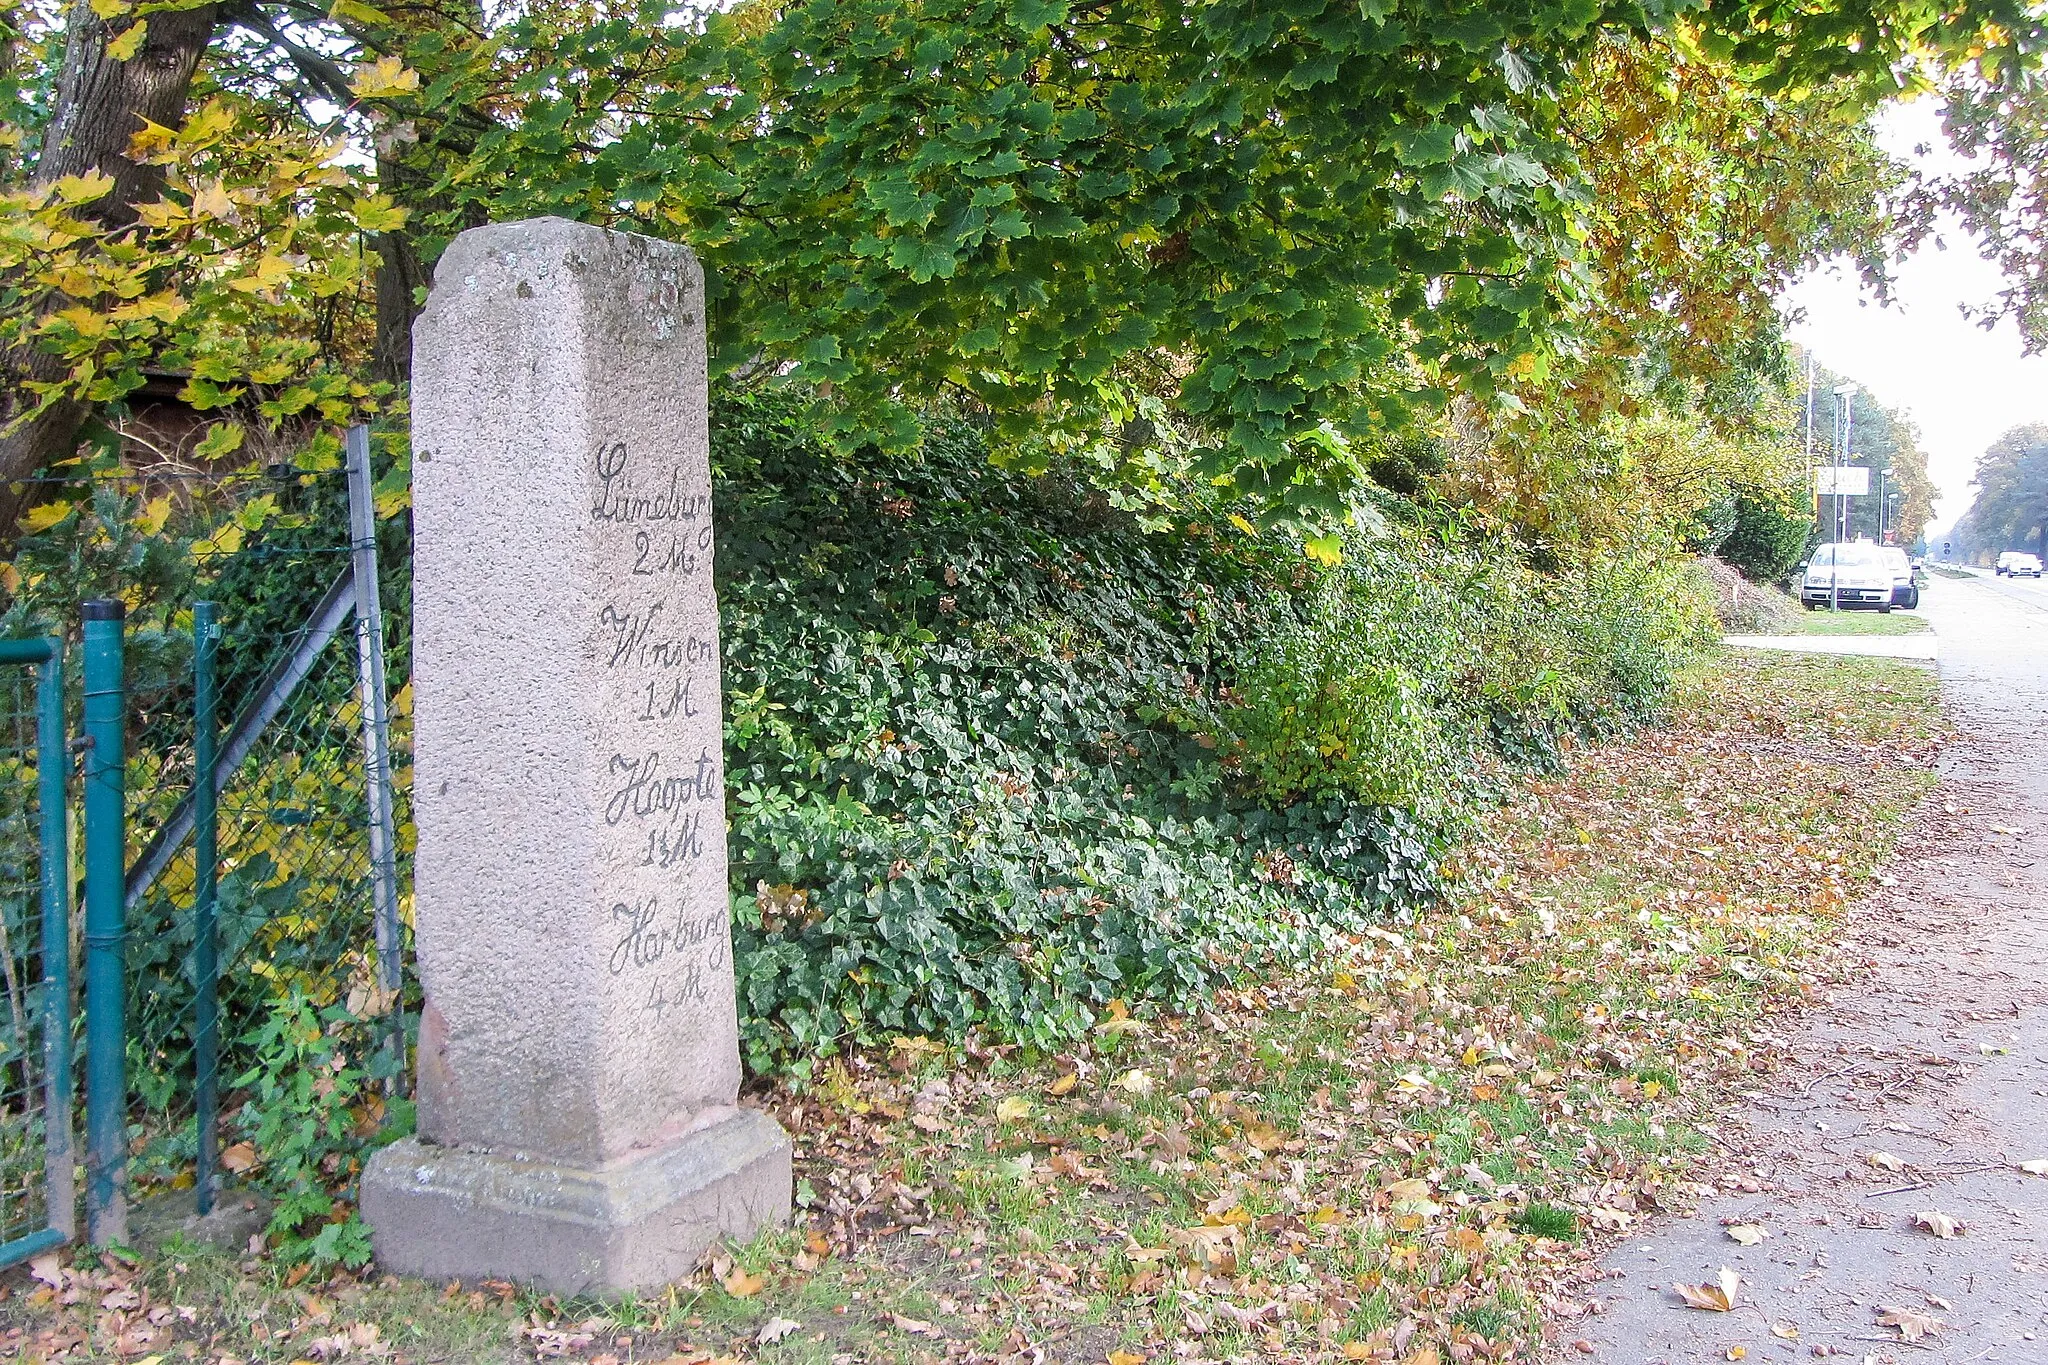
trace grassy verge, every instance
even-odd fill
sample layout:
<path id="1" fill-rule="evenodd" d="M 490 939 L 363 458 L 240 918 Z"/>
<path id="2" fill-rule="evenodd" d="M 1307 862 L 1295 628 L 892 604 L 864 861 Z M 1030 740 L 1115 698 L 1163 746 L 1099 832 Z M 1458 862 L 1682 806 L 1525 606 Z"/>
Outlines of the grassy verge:
<path id="1" fill-rule="evenodd" d="M 1692 680 L 1670 727 L 1574 752 L 1557 775 L 1509 780 L 1483 835 L 1458 856 L 1451 901 L 1332 948 L 1326 969 L 1300 977 L 1247 976 L 1187 1019 L 1109 1010 L 1085 1045 L 1057 1058 L 902 1040 L 889 1053 L 834 1060 L 807 1094 L 766 1096 L 799 1147 L 799 1223 L 721 1257 L 693 1282 L 621 1302 L 556 1300 L 500 1284 L 429 1286 L 370 1276 L 292 1283 L 255 1258 L 180 1247 L 134 1262 L 103 1258 L 9 1277 L 0 1352 L 39 1360 L 388 1361 L 795 1362 L 1366 1360 L 1526 1360 L 1578 1311 L 1572 1273 L 1599 1246 L 1659 1208 L 1691 1201 L 1717 1178 L 1706 1153 L 1717 1112 L 1773 1060 L 1760 1029 L 1836 970 L 1829 948 L 1837 911 L 1885 858 L 1900 817 L 1929 785 L 1939 729 L 1933 673 L 1895 660 L 1728 655 Z"/>
<path id="2" fill-rule="evenodd" d="M 1802 611 L 1785 629 L 1785 634 L 1829 636 L 1879 635 L 1890 636 L 1928 633 L 1932 628 L 1925 618 L 1915 613 L 1898 611 L 1888 614 L 1871 611 Z"/>

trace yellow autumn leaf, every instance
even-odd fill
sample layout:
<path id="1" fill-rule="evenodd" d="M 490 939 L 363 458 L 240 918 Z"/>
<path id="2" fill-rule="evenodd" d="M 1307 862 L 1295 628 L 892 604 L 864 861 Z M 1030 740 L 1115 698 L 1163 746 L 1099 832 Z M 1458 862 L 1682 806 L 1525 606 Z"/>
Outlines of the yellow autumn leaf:
<path id="1" fill-rule="evenodd" d="M 420 84 L 418 73 L 404 66 L 401 59 L 395 56 L 386 56 L 369 65 L 358 69 L 349 89 L 359 97 L 367 99 L 383 98 L 418 91 Z"/>
<path id="2" fill-rule="evenodd" d="M 219 100 L 210 102 L 188 118 L 176 134 L 178 141 L 188 148 L 197 148 L 214 142 L 234 127 L 236 120 L 235 112 Z"/>
<path id="3" fill-rule="evenodd" d="M 1054 1079 L 1046 1088 L 1046 1094 L 1056 1097 L 1064 1096 L 1072 1092 L 1078 1084 L 1078 1072 L 1066 1072 Z"/>
<path id="4" fill-rule="evenodd" d="M 51 321 L 60 321 L 69 324 L 81 337 L 94 338 L 105 334 L 109 327 L 108 320 L 102 315 L 79 305 L 59 311 Z"/>
<path id="5" fill-rule="evenodd" d="M 403 226 L 407 218 L 407 211 L 393 203 L 389 195 L 378 193 L 359 198 L 354 207 L 353 215 L 359 227 L 368 232 L 380 232 L 393 231 Z"/>
<path id="6" fill-rule="evenodd" d="M 1032 1107 L 1029 1101 L 1019 1096 L 1010 1096 L 999 1102 L 996 1108 L 996 1115 L 999 1121 L 1006 1123 L 1017 1122 L 1030 1116 Z"/>
<path id="7" fill-rule="evenodd" d="M 186 312 L 189 304 L 169 290 L 135 299 L 113 310 L 111 316 L 118 321 L 150 320 L 173 323 Z"/>
<path id="8" fill-rule="evenodd" d="M 766 1283 L 763 1276 L 750 1273 L 736 1267 L 722 1281 L 722 1286 L 729 1295 L 738 1298 L 750 1297 L 759 1293 Z"/>
<path id="9" fill-rule="evenodd" d="M 233 202 L 221 183 L 216 180 L 199 189 L 193 195 L 191 209 L 194 216 L 227 220 L 235 211 Z"/>
<path id="10" fill-rule="evenodd" d="M 95 15 L 104 21 L 110 21 L 130 11 L 133 7 L 129 0 L 91 0 L 90 8 Z"/>
<path id="11" fill-rule="evenodd" d="M 229 282 L 230 287 L 241 292 L 252 293 L 274 290 L 286 282 L 291 276 L 292 268 L 288 262 L 277 256 L 267 254 L 260 259 L 252 273 Z"/>
<path id="12" fill-rule="evenodd" d="M 51 502 L 32 508 L 21 520 L 21 527 L 30 534 L 36 534 L 49 529 L 70 515 L 75 505 L 68 502 Z"/>
<path id="13" fill-rule="evenodd" d="M 81 204 L 96 201 L 115 189 L 115 182 L 112 177 L 95 169 L 82 175 L 72 175 L 59 178 L 54 184 L 54 191 L 59 201 L 65 204 Z"/>
<path id="14" fill-rule="evenodd" d="M 189 217 L 184 207 L 170 200 L 158 200 L 134 206 L 138 217 L 148 228 L 162 230 L 183 221 Z"/>
<path id="15" fill-rule="evenodd" d="M 1110 1352 L 1106 1358 L 1108 1365 L 1144 1365 L 1148 1358 L 1143 1355 L 1134 1352 L 1118 1349 Z"/>
<path id="16" fill-rule="evenodd" d="M 232 555 L 241 549 L 246 534 L 240 526 L 229 524 L 220 528 L 209 540 L 195 543 L 194 552 L 200 555 Z"/>
<path id="17" fill-rule="evenodd" d="M 140 19 L 122 33 L 108 41 L 105 50 L 108 57 L 115 61 L 126 62 L 138 54 L 147 35 L 147 19 Z"/>
<path id="18" fill-rule="evenodd" d="M 91 297 L 101 292 L 104 286 L 92 272 L 82 267 L 70 266 L 52 272 L 43 278 L 65 296 L 82 299 Z"/>
<path id="19" fill-rule="evenodd" d="M 154 536 L 161 532 L 168 519 L 171 509 L 171 502 L 168 496 L 160 496 L 146 504 L 133 519 L 133 524 L 146 536 Z"/>
<path id="20" fill-rule="evenodd" d="M 177 131 L 144 118 L 142 128 L 131 135 L 127 153 L 131 160 L 146 161 L 157 155 L 174 144 L 178 136 Z"/>

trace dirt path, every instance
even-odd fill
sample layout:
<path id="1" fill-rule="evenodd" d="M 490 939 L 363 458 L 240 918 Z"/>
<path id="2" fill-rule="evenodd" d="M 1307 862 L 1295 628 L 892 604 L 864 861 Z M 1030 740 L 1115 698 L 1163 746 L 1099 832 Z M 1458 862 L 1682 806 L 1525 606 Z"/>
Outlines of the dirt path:
<path id="1" fill-rule="evenodd" d="M 1787 1040 L 1805 1065 L 1785 1068 L 1718 1136 L 1717 1184 L 1755 1192 L 1721 1195 L 1687 1218 L 1667 1220 L 1616 1250 L 1604 1263 L 1600 1313 L 1567 1332 L 1561 1356 L 1630 1365 L 1830 1357 L 1863 1362 L 1949 1361 L 2048 1362 L 2048 1177 L 2024 1174 L 2015 1163 L 2048 1157 L 2048 893 L 2048 673 L 2048 611 L 1985 585 L 1940 579 L 1926 592 L 1926 611 L 1940 633 L 1943 696 L 1964 734 L 1943 759 L 1943 782 L 1917 822 L 1892 886 L 1861 905 L 1854 933 L 1868 973 Z M 1734 1312 L 1685 1309 L 1669 1286 L 1713 1280 L 1727 1266 L 1742 1278 Z M 1947 1240 L 1914 1226 L 1921 1212 L 1948 1214 L 1965 1228 Z M 1750 1248 L 1730 1239 L 1727 1224 L 1759 1225 L 1769 1236 Z M 1887 1308 L 1938 1322 L 1884 1325 Z"/>

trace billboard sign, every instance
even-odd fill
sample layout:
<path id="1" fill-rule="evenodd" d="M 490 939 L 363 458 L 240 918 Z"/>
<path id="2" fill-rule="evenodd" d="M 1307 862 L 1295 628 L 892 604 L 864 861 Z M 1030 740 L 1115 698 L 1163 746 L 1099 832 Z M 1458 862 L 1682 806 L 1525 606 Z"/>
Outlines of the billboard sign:
<path id="1" fill-rule="evenodd" d="M 1820 495 L 1866 496 L 1870 492 L 1870 469 L 1862 466 L 1821 467 L 1815 471 L 1815 492 Z"/>

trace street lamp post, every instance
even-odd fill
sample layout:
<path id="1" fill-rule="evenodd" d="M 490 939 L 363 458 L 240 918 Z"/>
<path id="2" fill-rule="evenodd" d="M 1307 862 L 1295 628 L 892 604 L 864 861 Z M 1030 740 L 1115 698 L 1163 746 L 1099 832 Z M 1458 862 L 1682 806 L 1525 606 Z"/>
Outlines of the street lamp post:
<path id="1" fill-rule="evenodd" d="M 1846 496 L 1842 491 L 1841 472 L 1846 463 L 1852 439 L 1853 410 L 1850 402 L 1858 390 L 1855 384 L 1842 384 L 1835 389 L 1838 439 L 1835 443 L 1835 542 L 1833 571 L 1830 575 L 1830 610 L 1839 611 L 1839 582 L 1841 571 L 1841 544 L 1844 539 Z"/>

